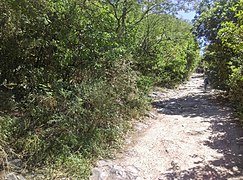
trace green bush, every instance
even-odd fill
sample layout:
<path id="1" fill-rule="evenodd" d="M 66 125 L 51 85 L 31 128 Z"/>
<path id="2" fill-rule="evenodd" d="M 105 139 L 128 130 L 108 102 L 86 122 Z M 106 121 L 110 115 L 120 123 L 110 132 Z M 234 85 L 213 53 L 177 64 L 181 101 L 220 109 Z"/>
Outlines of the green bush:
<path id="1" fill-rule="evenodd" d="M 5 142 L 4 148 L 10 146 L 21 156 L 27 168 L 53 164 L 53 169 L 70 167 L 65 173 L 77 172 L 80 178 L 88 174 L 88 167 L 96 157 L 109 155 L 111 148 L 120 146 L 122 135 L 128 131 L 131 125 L 131 120 L 141 115 L 147 106 L 146 94 L 154 84 L 160 82 L 162 78 L 167 83 L 179 82 L 188 73 L 192 63 L 192 59 L 197 56 L 196 44 L 190 31 L 190 25 L 171 16 L 141 11 L 145 5 L 136 1 L 117 2 L 116 6 L 104 1 L 89 1 L 71 0 L 56 1 L 50 0 L 40 1 L 21 0 L 17 1 L 3 0 L 0 3 L 0 12 L 4 12 L 0 18 L 0 87 L 6 88 L 0 91 L 1 102 L 0 107 L 0 116 L 5 119 L 1 122 L 4 129 L 0 134 Z M 148 30 L 151 23 L 143 19 L 158 20 L 162 23 L 152 22 L 157 27 L 152 31 Z M 8 120 L 1 114 L 8 114 L 11 119 Z M 190 32 L 189 41 L 181 41 L 187 37 Z M 175 33 L 176 29 L 184 29 L 179 33 Z M 178 23 L 180 28 L 176 27 Z"/>
<path id="2" fill-rule="evenodd" d="M 147 19 L 140 24 L 138 32 L 138 42 L 139 46 L 136 46 L 134 54 L 134 64 L 135 68 L 140 72 L 143 77 L 142 78 L 146 76 L 153 79 L 154 83 L 161 86 L 172 87 L 181 82 L 185 80 L 193 71 L 197 65 L 200 59 L 199 51 L 199 47 L 197 42 L 195 38 L 191 32 L 192 25 L 185 21 L 180 20 L 171 15 L 159 14 L 151 14 Z"/>
<path id="3" fill-rule="evenodd" d="M 4 170 L 7 166 L 7 160 L 11 154 L 12 153 L 10 149 L 11 148 L 10 143 L 14 140 L 12 139 L 15 126 L 14 125 L 16 120 L 17 119 L 9 116 L 4 116 L 0 114 L 0 171 Z M 1 110 L 0 112 L 1 114 Z"/>
<path id="4" fill-rule="evenodd" d="M 242 69 L 241 67 L 235 68 L 237 67 L 232 67 L 232 74 L 230 76 L 230 80 L 229 84 L 230 88 L 229 92 L 231 100 L 234 102 L 234 105 L 237 110 L 239 114 L 241 119 L 242 119 L 243 115 L 243 78 Z"/>
<path id="5" fill-rule="evenodd" d="M 21 105 L 23 108 L 23 115 L 15 122 L 12 137 L 14 140 L 11 145 L 15 148 L 16 153 L 19 153 L 27 164 L 33 166 L 42 166 L 51 162 L 55 162 L 61 157 L 67 159 L 76 154 L 81 154 L 84 159 L 92 159 L 99 156 L 105 156 L 109 155 L 111 149 L 120 145 L 122 137 L 129 129 L 131 119 L 136 117 L 142 113 L 147 106 L 146 102 L 140 92 L 136 82 L 137 78 L 129 65 L 123 62 L 120 62 L 109 69 L 109 73 L 104 77 L 96 80 L 91 78 L 87 81 L 80 82 L 80 84 L 65 83 L 61 81 L 49 86 L 41 86 L 38 93 L 31 93 Z M 122 67 L 119 63 L 123 63 Z"/>

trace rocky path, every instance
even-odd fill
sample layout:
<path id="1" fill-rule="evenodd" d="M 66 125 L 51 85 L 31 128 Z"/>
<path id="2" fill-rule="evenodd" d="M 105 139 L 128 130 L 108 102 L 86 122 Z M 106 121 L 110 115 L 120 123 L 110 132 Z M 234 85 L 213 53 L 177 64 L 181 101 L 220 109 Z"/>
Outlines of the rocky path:
<path id="1" fill-rule="evenodd" d="M 153 107 L 153 112 L 150 112 L 150 117 L 146 119 L 143 123 L 138 123 L 134 126 L 138 129 L 127 141 L 126 147 L 118 154 L 114 160 L 102 160 L 97 163 L 97 167 L 93 168 L 92 172 L 91 180 L 143 180 L 204 179 L 243 179 L 243 130 L 232 116 L 232 111 L 229 107 L 225 107 L 216 100 L 217 91 L 209 90 L 203 93 L 203 79 L 199 74 L 194 74 L 188 82 L 182 85 L 176 90 L 170 90 L 167 92 L 154 92 L 150 95 L 154 98 Z"/>

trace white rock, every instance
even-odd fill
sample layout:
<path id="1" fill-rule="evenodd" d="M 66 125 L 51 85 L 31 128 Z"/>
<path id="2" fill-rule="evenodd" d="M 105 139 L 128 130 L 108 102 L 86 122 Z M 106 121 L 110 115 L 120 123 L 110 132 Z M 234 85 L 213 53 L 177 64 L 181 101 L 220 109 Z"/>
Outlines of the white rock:
<path id="1" fill-rule="evenodd" d="M 6 175 L 5 179 L 8 180 L 18 180 L 17 176 L 13 173 L 10 173 Z"/>
<path id="2" fill-rule="evenodd" d="M 137 175 L 139 173 L 139 169 L 136 167 L 132 165 L 129 166 L 128 167 L 127 165 L 126 170 L 132 173 Z"/>
<path id="3" fill-rule="evenodd" d="M 18 180 L 27 180 L 21 175 L 19 175 L 17 176 Z"/>
<path id="4" fill-rule="evenodd" d="M 98 160 L 97 166 L 99 167 L 103 166 L 107 166 L 112 167 L 112 161 L 110 160 L 100 160 L 99 162 Z"/>
<path id="5" fill-rule="evenodd" d="M 90 180 L 100 180 L 100 177 L 101 173 L 99 169 L 97 168 L 93 168 L 92 171 L 92 177 L 91 175 Z"/>

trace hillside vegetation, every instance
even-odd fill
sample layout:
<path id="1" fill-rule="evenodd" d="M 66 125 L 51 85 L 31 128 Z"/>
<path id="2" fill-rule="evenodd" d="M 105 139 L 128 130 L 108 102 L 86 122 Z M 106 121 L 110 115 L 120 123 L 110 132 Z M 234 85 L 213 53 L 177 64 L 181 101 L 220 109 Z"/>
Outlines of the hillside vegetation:
<path id="1" fill-rule="evenodd" d="M 221 89 L 226 91 L 231 102 L 231 103 L 237 110 L 241 119 L 243 118 L 243 0 L 217 0 L 211 1 L 203 0 L 201 3 L 197 13 L 197 16 L 194 22 L 194 29 L 197 36 L 205 46 L 204 55 L 203 59 L 209 69 L 209 77 L 212 85 L 215 88 Z"/>
<path id="2" fill-rule="evenodd" d="M 0 7 L 0 100 L 0 170 L 5 169 L 8 160 L 17 158 L 21 160 L 23 168 L 30 170 L 40 169 L 47 178 L 70 177 L 86 180 L 90 173 L 90 165 L 98 158 L 108 156 L 113 148 L 118 148 L 124 135 L 131 127 L 131 121 L 142 115 L 148 106 L 148 100 L 146 95 L 152 86 L 157 85 L 164 87 L 172 87 L 186 79 L 195 68 L 199 60 L 199 45 L 191 31 L 192 25 L 185 21 L 177 18 L 172 14 L 183 7 L 183 3 L 175 4 L 165 1 L 91 0 L 56 0 L 0 0 Z M 234 75 L 232 80 L 238 81 L 238 76 Z"/>

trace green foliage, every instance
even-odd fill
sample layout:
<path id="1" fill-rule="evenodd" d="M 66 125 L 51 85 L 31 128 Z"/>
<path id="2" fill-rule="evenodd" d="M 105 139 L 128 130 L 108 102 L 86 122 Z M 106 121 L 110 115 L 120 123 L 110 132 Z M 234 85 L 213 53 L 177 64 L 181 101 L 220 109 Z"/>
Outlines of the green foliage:
<path id="1" fill-rule="evenodd" d="M 164 15 L 150 14 L 146 19 L 140 26 L 140 31 L 138 35 L 141 37 L 138 42 L 139 45 L 136 50 L 135 58 L 136 67 L 144 76 L 148 76 L 154 79 L 156 83 L 165 86 L 172 87 L 177 83 L 185 80 L 194 69 L 197 64 L 199 60 L 199 56 L 198 45 L 194 37 L 191 33 L 192 26 L 188 23 L 184 21 L 177 19 L 170 15 Z"/>
<path id="2" fill-rule="evenodd" d="M 101 153 L 96 153 L 95 144 L 104 149 L 109 148 L 109 144 L 113 145 L 118 138 L 115 137 L 121 137 L 126 128 L 126 122 L 136 110 L 138 114 L 140 108 L 142 111 L 143 103 L 138 96 L 136 85 L 136 77 L 129 73 L 129 68 L 124 64 L 122 69 L 120 65 L 120 70 L 116 71 L 116 76 L 112 78 L 108 81 L 100 79 L 93 81 L 72 85 L 66 85 L 62 82 L 57 82 L 45 95 L 34 94 L 30 94 L 27 101 L 23 104 L 26 106 L 24 114 L 17 123 L 16 136 L 16 146 L 23 155 L 32 162 L 41 162 L 46 159 L 46 156 L 52 157 L 56 155 L 64 154 L 68 155 L 75 152 L 91 153 L 95 156 Z"/>
<path id="3" fill-rule="evenodd" d="M 56 164 L 56 169 L 60 169 L 55 173 L 51 173 L 53 179 L 54 178 L 61 178 L 70 177 L 74 179 L 88 179 L 89 175 L 90 177 L 90 172 L 89 170 L 91 163 L 89 160 L 80 155 L 71 155 L 71 156 L 63 158 L 59 158 Z M 55 176 L 52 175 L 56 174 L 55 175 Z"/>
<path id="4" fill-rule="evenodd" d="M 138 88 L 142 90 L 142 93 L 143 91 L 146 95 L 149 91 L 149 89 L 150 91 L 155 83 L 153 82 L 156 80 L 151 77 L 147 76 L 141 76 L 143 75 L 139 76 L 139 78 L 137 82 L 138 86 Z"/>
<path id="5" fill-rule="evenodd" d="M 243 45 L 243 38 L 242 34 L 243 30 L 243 1 L 241 0 L 237 3 L 237 4 L 231 7 L 231 11 L 233 11 L 235 15 L 236 20 L 235 22 L 229 21 L 222 23 L 222 27 L 219 32 L 217 37 L 221 39 L 223 43 L 225 48 L 230 48 L 233 53 L 233 55 L 230 60 L 229 65 L 231 69 L 231 72 L 229 78 L 230 95 L 233 101 L 236 102 L 236 107 L 241 115 L 242 117 L 243 111 L 243 90 L 242 92 L 243 86 Z"/>
<path id="6" fill-rule="evenodd" d="M 243 0 L 235 1 L 228 1 L 220 0 L 213 3 L 201 12 L 196 20 L 194 25 L 196 30 L 196 33 L 199 38 L 204 38 L 208 44 L 204 56 L 204 60 L 208 62 L 209 67 L 211 71 L 210 75 L 211 81 L 215 87 L 226 90 L 229 94 L 231 99 L 234 103 L 235 107 L 238 109 L 239 113 L 243 114 L 242 108 L 243 102 L 242 80 L 243 76 L 242 70 L 243 66 L 243 58 L 242 54 L 243 50 L 243 38 L 242 34 L 243 28 L 243 16 L 242 12 L 243 8 Z"/>
<path id="7" fill-rule="evenodd" d="M 10 149 L 10 142 L 12 141 L 13 131 L 15 127 L 14 124 L 16 119 L 9 116 L 4 116 L 0 114 L 0 170 L 6 169 L 4 168 L 7 167 L 7 159 L 10 154 L 11 154 Z"/>
<path id="8" fill-rule="evenodd" d="M 0 137 L 1 141 L 0 139 L 1 144 L 4 143 L 9 140 L 10 136 L 11 138 L 13 134 L 12 133 L 11 129 L 15 128 L 14 127 L 13 125 L 15 121 L 15 118 L 12 118 L 8 116 L 0 116 Z"/>
<path id="9" fill-rule="evenodd" d="M 65 177 L 66 175 L 82 179 L 87 178 L 92 161 L 97 157 L 110 155 L 111 149 L 120 145 L 123 135 L 131 128 L 131 119 L 139 117 L 144 111 L 148 104 L 146 94 L 155 83 L 170 86 L 183 80 L 192 72 L 198 61 L 199 56 L 197 43 L 191 32 L 191 25 L 170 15 L 164 14 L 176 7 L 161 1 L 101 1 L 97 0 L 91 1 L 74 0 L 66 1 L 40 0 L 36 1 L 24 0 L 15 1 L 9 0 L 1 0 L 0 5 L 0 10 L 3 14 L 0 18 L 0 96 L 1 100 L 0 109 L 0 138 L 3 145 L 0 149 L 4 151 L 10 146 L 21 157 L 28 170 L 31 166 L 40 168 L 53 164 L 49 177 Z M 62 170 L 64 174 L 54 176 Z"/>

